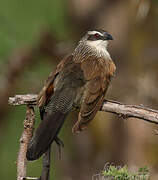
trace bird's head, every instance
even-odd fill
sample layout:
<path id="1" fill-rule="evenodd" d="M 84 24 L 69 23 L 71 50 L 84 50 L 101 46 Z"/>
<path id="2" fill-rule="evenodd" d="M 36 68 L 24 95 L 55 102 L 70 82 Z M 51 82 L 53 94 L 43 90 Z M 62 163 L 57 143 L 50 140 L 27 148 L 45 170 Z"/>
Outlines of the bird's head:
<path id="1" fill-rule="evenodd" d="M 105 50 L 107 48 L 108 42 L 109 40 L 113 40 L 113 37 L 106 31 L 100 29 L 98 30 L 91 30 L 87 31 L 87 33 L 85 34 L 81 40 L 81 42 L 86 42 L 87 44 L 88 45 L 92 47 L 92 48 L 96 48 L 98 50 Z"/>
<path id="2" fill-rule="evenodd" d="M 87 32 L 81 39 L 78 44 L 73 53 L 72 53 L 75 58 L 76 59 L 85 59 L 86 55 L 88 56 L 93 55 L 93 56 L 102 57 L 106 59 L 111 59 L 110 55 L 107 50 L 107 47 L 109 40 L 113 40 L 113 38 L 107 31 L 95 29 L 96 30 L 91 30 L 87 31 Z M 75 60 L 77 61 L 79 60 Z"/>

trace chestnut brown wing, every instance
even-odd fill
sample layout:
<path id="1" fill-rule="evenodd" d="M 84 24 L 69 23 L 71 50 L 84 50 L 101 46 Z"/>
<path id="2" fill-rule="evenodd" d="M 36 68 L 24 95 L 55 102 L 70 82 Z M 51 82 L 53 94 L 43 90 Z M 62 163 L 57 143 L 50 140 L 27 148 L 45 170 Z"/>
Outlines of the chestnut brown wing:
<path id="1" fill-rule="evenodd" d="M 100 109 L 104 99 L 105 94 L 109 85 L 111 77 L 114 75 L 116 67 L 111 59 L 109 60 L 90 58 L 85 61 L 83 61 L 81 65 L 81 69 L 83 70 L 85 79 L 88 81 L 84 95 L 83 102 L 81 106 L 77 123 L 74 126 L 72 131 L 75 133 L 85 128 L 90 121 L 94 118 L 98 110 Z"/>
<path id="2" fill-rule="evenodd" d="M 49 102 L 50 98 L 54 92 L 54 81 L 59 72 L 62 71 L 62 70 L 66 63 L 69 63 L 67 62 L 72 61 L 72 57 L 74 56 L 70 55 L 68 56 L 66 56 L 58 65 L 55 71 L 50 73 L 49 77 L 48 78 L 45 83 L 44 87 L 43 88 L 39 94 L 37 99 L 37 103 L 39 107 L 41 107 L 45 105 Z"/>

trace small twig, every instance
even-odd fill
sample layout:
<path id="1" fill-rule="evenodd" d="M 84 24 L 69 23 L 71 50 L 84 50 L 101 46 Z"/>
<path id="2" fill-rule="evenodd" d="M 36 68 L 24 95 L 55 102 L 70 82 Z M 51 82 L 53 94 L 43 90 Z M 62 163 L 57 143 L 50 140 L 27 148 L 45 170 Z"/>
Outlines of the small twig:
<path id="1" fill-rule="evenodd" d="M 158 124 L 158 111 L 156 110 L 151 109 L 143 106 L 137 105 L 129 105 L 114 101 L 106 100 L 105 100 L 102 105 L 101 109 L 99 110 L 112 113 L 117 114 L 120 116 L 128 118 L 133 117 L 141 119 L 149 122 L 152 123 Z M 29 94 L 31 95 L 15 95 L 14 97 L 10 97 L 9 100 L 9 104 L 12 105 L 18 105 L 27 104 L 36 105 L 36 101 L 37 95 L 33 95 Z"/>
<path id="2" fill-rule="evenodd" d="M 51 159 L 51 145 L 48 150 L 44 153 L 43 158 L 42 170 L 41 177 L 40 176 L 39 180 L 49 180 L 50 165 Z"/>
<path id="3" fill-rule="evenodd" d="M 30 140 L 32 136 L 34 127 L 35 116 L 34 112 L 34 108 L 32 106 L 28 106 L 26 113 L 26 117 L 24 121 L 24 130 L 20 139 L 20 145 L 17 161 L 17 180 L 22 180 L 26 179 L 26 161 L 27 163 L 26 157 L 27 147 Z"/>

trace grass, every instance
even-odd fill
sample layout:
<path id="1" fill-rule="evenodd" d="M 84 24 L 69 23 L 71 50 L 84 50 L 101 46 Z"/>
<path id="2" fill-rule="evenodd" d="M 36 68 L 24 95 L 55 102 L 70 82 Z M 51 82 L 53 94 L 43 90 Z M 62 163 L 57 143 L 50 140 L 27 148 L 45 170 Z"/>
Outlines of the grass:
<path id="1" fill-rule="evenodd" d="M 104 169 L 101 173 L 98 174 L 93 176 L 92 179 L 93 180 L 149 180 L 150 178 L 150 176 L 149 171 L 147 167 L 139 168 L 137 172 L 135 173 L 128 170 L 127 166 L 119 167 L 112 165 L 108 165 L 108 166 L 106 165 Z"/>

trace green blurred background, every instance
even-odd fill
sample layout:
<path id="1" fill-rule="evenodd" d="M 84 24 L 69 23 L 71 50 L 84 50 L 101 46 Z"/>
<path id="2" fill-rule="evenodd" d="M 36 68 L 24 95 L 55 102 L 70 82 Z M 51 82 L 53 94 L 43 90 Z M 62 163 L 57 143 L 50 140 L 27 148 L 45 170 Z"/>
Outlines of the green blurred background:
<path id="1" fill-rule="evenodd" d="M 0 180 L 16 179 L 16 161 L 19 145 L 19 141 L 23 128 L 23 121 L 25 117 L 26 106 L 12 107 L 7 104 L 8 97 L 17 94 L 38 93 L 42 87 L 46 78 L 60 60 L 68 53 L 72 52 L 77 42 L 86 30 L 94 28 L 101 28 L 106 30 L 112 34 L 115 40 L 110 42 L 109 51 L 117 67 L 117 73 L 108 91 L 106 98 L 115 100 L 130 104 L 141 104 L 154 109 L 158 109 L 158 47 L 158 0 L 69 0 L 21 0 L 1 0 L 0 5 L 0 111 Z M 158 178 L 158 137 L 154 132 L 157 126 L 144 121 L 132 118 L 124 120 L 115 115 L 103 112 L 99 112 L 86 131 L 82 132 L 78 136 L 73 136 L 71 132 L 72 127 L 77 118 L 76 113 L 73 113 L 68 117 L 60 134 L 61 139 L 64 141 L 65 146 L 62 152 L 62 158 L 59 160 L 58 147 L 54 144 L 52 150 L 52 156 L 51 179 L 64 180 L 86 180 L 91 179 L 93 175 L 99 172 L 107 162 L 117 165 L 122 165 L 126 164 L 133 170 L 146 165 L 150 168 L 153 180 Z M 36 177 L 40 176 L 41 168 L 41 160 L 28 163 L 28 168 L 27 175 Z M 36 127 L 40 120 L 38 110 L 36 107 Z"/>

